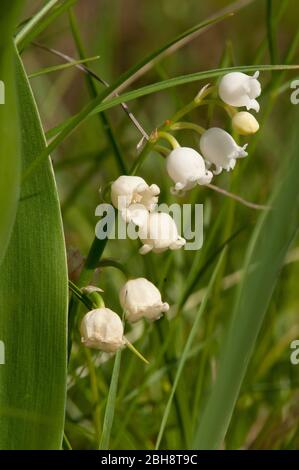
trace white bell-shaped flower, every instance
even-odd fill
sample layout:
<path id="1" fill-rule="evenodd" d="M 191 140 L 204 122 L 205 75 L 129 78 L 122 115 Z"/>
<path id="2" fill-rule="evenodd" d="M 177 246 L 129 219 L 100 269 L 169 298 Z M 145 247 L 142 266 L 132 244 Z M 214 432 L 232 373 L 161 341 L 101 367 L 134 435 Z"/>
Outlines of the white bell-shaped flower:
<path id="1" fill-rule="evenodd" d="M 140 203 L 149 211 L 154 210 L 158 201 L 158 197 L 160 190 L 156 184 L 148 185 L 143 178 L 136 176 L 130 176 L 122 175 L 111 184 L 111 196 L 112 204 L 120 211 L 122 216 L 127 223 L 130 219 L 127 210 L 132 204 Z"/>
<path id="2" fill-rule="evenodd" d="M 206 169 L 204 160 L 200 154 L 194 149 L 186 147 L 178 147 L 171 151 L 167 158 L 166 163 L 167 171 L 171 179 L 174 181 L 175 185 L 172 189 L 172 193 L 176 194 L 181 191 L 192 189 L 196 184 L 203 185 L 210 183 L 213 177 L 212 173 Z"/>
<path id="3" fill-rule="evenodd" d="M 261 85 L 258 80 L 259 72 L 256 72 L 252 77 L 246 74 L 239 72 L 232 72 L 224 75 L 219 84 L 219 96 L 224 102 L 232 106 L 239 107 L 245 106 L 248 110 L 253 109 L 258 113 L 260 106 L 256 99 L 261 93 Z"/>
<path id="4" fill-rule="evenodd" d="M 168 303 L 162 302 L 161 293 L 153 283 L 144 278 L 137 278 L 126 282 L 126 283 L 122 288 L 119 296 L 121 305 L 126 315 L 126 319 L 130 322 L 135 322 L 143 318 L 153 321 L 159 319 L 163 313 L 168 311 L 169 307 Z"/>
<path id="5" fill-rule="evenodd" d="M 121 348 L 125 343 L 123 325 L 119 316 L 111 310 L 107 308 L 98 308 L 89 312 L 83 317 L 80 329 L 82 343 L 87 347 L 101 350 L 107 352 L 114 352 Z"/>
<path id="6" fill-rule="evenodd" d="M 162 252 L 168 249 L 175 250 L 180 248 L 185 245 L 186 241 L 185 239 L 179 236 L 176 224 L 172 217 L 169 214 L 160 212 L 155 212 L 153 213 L 147 213 L 146 220 L 143 220 L 139 225 L 139 230 L 138 235 L 143 244 L 139 251 L 141 254 L 145 254 L 151 251 L 158 253 Z"/>
<path id="7" fill-rule="evenodd" d="M 237 144 L 231 135 L 222 129 L 218 128 L 210 128 L 201 136 L 200 145 L 201 152 L 208 166 L 213 164 L 215 167 L 213 174 L 220 174 L 223 169 L 230 171 L 235 167 L 236 159 L 245 157 L 249 154 L 245 150 L 248 144 L 246 144 L 242 147 Z"/>
<path id="8" fill-rule="evenodd" d="M 246 111 L 242 111 L 235 114 L 232 119 L 232 126 L 233 128 L 238 134 L 243 135 L 251 135 L 256 133 L 259 129 L 259 124 L 257 120 L 253 115 Z"/>

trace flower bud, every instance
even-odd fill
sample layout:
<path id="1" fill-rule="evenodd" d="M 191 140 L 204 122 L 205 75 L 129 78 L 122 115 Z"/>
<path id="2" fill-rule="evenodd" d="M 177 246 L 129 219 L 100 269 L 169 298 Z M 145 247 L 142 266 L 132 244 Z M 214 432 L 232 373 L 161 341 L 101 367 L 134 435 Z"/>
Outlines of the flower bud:
<path id="1" fill-rule="evenodd" d="M 143 318 L 153 321 L 159 319 L 161 316 L 162 312 L 166 312 L 170 309 L 168 303 L 163 303 L 162 301 L 160 292 L 154 284 L 144 278 L 136 278 L 138 279 L 129 280 L 122 288 L 120 292 L 120 303 L 126 314 L 126 319 L 130 322 L 135 322 Z"/>
<path id="2" fill-rule="evenodd" d="M 158 197 L 160 190 L 156 184 L 149 186 L 142 177 L 134 176 L 128 176 L 122 175 L 117 180 L 112 183 L 111 190 L 111 200 L 114 207 L 120 210 L 123 218 L 128 222 L 130 221 L 127 211 L 131 204 L 140 203 L 149 211 L 153 211 L 158 201 Z"/>
<path id="3" fill-rule="evenodd" d="M 107 308 L 98 308 L 87 313 L 82 320 L 80 330 L 82 343 L 87 347 L 101 350 L 107 352 L 114 352 L 121 348 L 125 344 L 123 335 L 124 331 L 122 322 L 119 316 L 111 310 Z"/>
<path id="4" fill-rule="evenodd" d="M 261 85 L 258 80 L 259 72 L 256 72 L 252 77 L 240 72 L 232 72 L 224 75 L 219 84 L 219 96 L 224 102 L 232 106 L 239 107 L 245 106 L 247 110 L 254 109 L 257 113 L 260 108 L 259 104 L 255 99 L 261 95 Z"/>
<path id="5" fill-rule="evenodd" d="M 170 177 L 175 183 L 175 185 L 172 189 L 172 193 L 176 194 L 180 191 L 189 190 L 196 186 L 196 184 L 203 185 L 210 183 L 213 177 L 211 172 L 206 170 L 204 159 L 202 157 L 196 150 L 186 147 L 178 147 L 171 151 L 167 158 L 166 164 L 168 173 Z"/>
<path id="6" fill-rule="evenodd" d="M 234 115 L 232 119 L 232 124 L 233 128 L 238 134 L 243 135 L 251 135 L 256 133 L 259 129 L 259 124 L 255 117 L 251 114 L 245 111 L 241 112 L 239 112 Z"/>
<path id="7" fill-rule="evenodd" d="M 151 251 L 158 253 L 162 252 L 168 249 L 175 250 L 180 248 L 186 244 L 186 240 L 178 235 L 177 227 L 173 219 L 169 214 L 160 212 L 155 212 L 153 213 L 149 213 L 146 222 L 139 226 L 139 230 L 138 235 L 143 244 L 139 251 L 141 254 L 145 254 Z"/>
<path id="8" fill-rule="evenodd" d="M 207 163 L 209 165 L 213 164 L 215 167 L 214 174 L 220 174 L 224 168 L 227 171 L 232 170 L 235 166 L 237 158 L 244 158 L 249 154 L 245 151 L 247 144 L 241 147 L 237 144 L 231 135 L 222 129 L 218 128 L 210 128 L 201 136 L 200 145 L 201 152 Z"/>

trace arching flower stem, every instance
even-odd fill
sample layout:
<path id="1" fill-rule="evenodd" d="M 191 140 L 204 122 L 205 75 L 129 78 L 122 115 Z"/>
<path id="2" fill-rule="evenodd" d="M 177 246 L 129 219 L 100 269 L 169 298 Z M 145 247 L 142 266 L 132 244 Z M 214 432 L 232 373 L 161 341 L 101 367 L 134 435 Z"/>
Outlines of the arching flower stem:
<path id="1" fill-rule="evenodd" d="M 154 146 L 154 150 L 161 154 L 162 156 L 166 158 L 169 154 L 170 153 L 170 149 L 167 147 L 157 144 Z"/>
<path id="2" fill-rule="evenodd" d="M 174 136 L 173 137 L 170 133 L 160 130 L 162 131 L 157 131 L 157 133 L 154 133 L 157 137 L 154 136 L 154 140 L 156 137 L 156 141 L 160 140 L 158 139 L 163 139 L 167 140 L 174 150 L 175 149 L 180 147 L 180 146 L 179 142 L 176 140 Z"/>
<path id="3" fill-rule="evenodd" d="M 174 131 L 179 130 L 192 130 L 196 132 L 200 135 L 202 135 L 206 130 L 205 128 L 201 126 L 191 122 L 179 122 L 175 123 L 170 126 L 170 130 Z"/>
<path id="4" fill-rule="evenodd" d="M 126 268 L 123 264 L 116 260 L 111 258 L 106 258 L 99 261 L 98 266 L 100 268 L 112 267 L 118 269 L 124 276 L 126 279 L 130 276 L 128 276 L 128 272 Z"/>

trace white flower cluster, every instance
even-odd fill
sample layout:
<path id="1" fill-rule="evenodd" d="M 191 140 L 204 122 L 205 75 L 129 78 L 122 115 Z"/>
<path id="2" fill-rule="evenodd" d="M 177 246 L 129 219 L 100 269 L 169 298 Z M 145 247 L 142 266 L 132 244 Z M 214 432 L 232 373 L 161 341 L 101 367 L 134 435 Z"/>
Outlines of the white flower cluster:
<path id="1" fill-rule="evenodd" d="M 83 317 L 80 328 L 81 336 L 81 342 L 87 347 L 101 350 L 107 352 L 115 352 L 124 346 L 127 342 L 124 335 L 124 327 L 120 317 L 114 312 L 108 308 L 102 307 L 90 311 Z M 124 311 L 126 320 L 131 323 L 137 322 L 143 318 L 152 321 L 159 319 L 161 315 L 169 310 L 169 304 L 161 301 L 161 294 L 157 287 L 145 278 L 138 278 L 127 281 L 120 291 L 119 297 L 120 303 Z"/>
<path id="2" fill-rule="evenodd" d="M 168 174 L 175 184 L 171 191 L 175 195 L 191 189 L 197 185 L 208 185 L 212 180 L 214 175 L 218 175 L 224 170 L 229 171 L 233 170 L 238 159 L 245 158 L 248 154 L 246 150 L 248 143 L 240 147 L 231 135 L 223 129 L 216 127 L 212 127 L 202 133 L 199 143 L 200 153 L 192 148 L 178 146 L 169 153 L 166 160 L 166 166 Z M 165 214 L 154 213 L 160 191 L 156 184 L 149 186 L 142 178 L 135 176 L 121 176 L 112 184 L 111 193 L 112 204 L 120 210 L 123 217 L 126 222 L 132 221 L 143 229 L 140 237 L 144 244 L 141 250 L 142 254 L 152 251 L 161 252 L 168 248 L 177 249 L 184 245 L 184 240 L 178 236 L 173 220 Z M 235 108 L 242 107 L 259 111 L 259 104 L 256 99 L 261 93 L 261 86 L 258 80 L 259 71 L 252 77 L 240 72 L 234 72 L 225 75 L 220 81 L 218 93 L 221 99 L 233 114 L 232 121 L 232 127 L 240 135 L 248 135 L 256 133 L 259 128 L 258 122 L 254 116 L 247 111 L 238 112 Z M 158 239 L 154 240 L 151 234 L 157 235 Z M 163 242 L 159 242 L 159 237 L 164 237 Z M 171 235 L 165 236 L 168 231 Z"/>
<path id="3" fill-rule="evenodd" d="M 157 206 L 160 189 L 156 184 L 148 185 L 144 179 L 138 176 L 130 176 L 122 175 L 111 185 L 111 199 L 114 207 L 118 209 L 126 223 L 134 223 L 139 229 L 138 234 L 142 244 L 139 253 L 144 254 L 152 251 L 158 254 L 168 249 L 175 250 L 184 246 L 186 242 L 179 234 L 175 223 L 169 214 L 155 211 Z M 175 184 L 171 191 L 175 194 L 191 189 L 197 185 L 206 185 L 210 183 L 214 175 L 220 174 L 223 170 L 230 171 L 235 167 L 237 159 L 243 158 L 248 155 L 246 151 L 247 145 L 239 146 L 230 134 L 221 128 L 213 127 L 202 132 L 199 144 L 201 154 L 192 148 L 176 146 L 168 155 L 166 161 L 166 166 L 168 174 Z M 259 112 L 259 104 L 256 99 L 261 93 L 261 86 L 258 80 L 258 71 L 251 77 L 243 73 L 235 72 L 225 75 L 221 80 L 219 86 L 219 95 L 224 104 L 232 114 L 232 127 L 239 135 L 247 135 L 254 134 L 259 128 L 257 120 L 248 112 L 251 108 Z M 81 323 L 81 332 L 82 342 L 85 346 L 113 353 L 128 343 L 124 335 L 124 327 L 121 318 L 109 308 L 101 307 L 88 312 L 84 317 Z M 169 311 L 169 304 L 162 301 L 161 294 L 155 285 L 143 277 L 127 281 L 120 291 L 119 299 L 127 321 L 132 323 L 144 318 L 151 321 L 156 320 L 165 312 Z M 238 112 L 235 107 L 246 107 L 247 111 Z"/>
<path id="4" fill-rule="evenodd" d="M 126 176 L 122 175 L 111 185 L 111 199 L 114 206 L 120 211 L 123 218 L 127 223 L 132 222 L 139 227 L 138 235 L 143 244 L 140 250 L 141 255 L 152 251 L 156 253 L 160 253 L 168 249 L 175 250 L 181 248 L 187 242 L 178 233 L 177 227 L 174 220 L 169 214 L 160 212 L 153 212 L 157 205 L 160 190 L 158 186 L 154 184 L 150 186 L 141 178 L 136 176 Z"/>
<path id="5" fill-rule="evenodd" d="M 246 151 L 247 143 L 242 147 L 238 145 L 230 134 L 221 128 L 214 127 L 207 130 L 202 134 L 199 144 L 201 154 L 192 148 L 180 147 L 175 149 L 167 156 L 167 170 L 170 177 L 174 181 L 175 185 L 171 192 L 175 193 L 192 189 L 196 184 L 203 185 L 211 183 L 213 175 L 218 175 L 224 170 L 229 171 L 235 168 L 237 159 L 243 158 L 248 155 Z M 259 72 L 256 72 L 252 78 L 244 73 L 234 72 L 225 75 L 221 80 L 219 86 L 219 95 L 223 102 L 227 105 L 235 107 L 246 107 L 248 110 L 253 109 L 258 112 L 260 108 L 259 104 L 256 99 L 261 93 L 261 86 L 258 80 Z M 234 110 L 235 113 L 232 119 L 232 127 L 239 135 L 250 135 L 256 133 L 259 128 L 258 122 L 254 116 L 246 111 L 238 112 Z"/>

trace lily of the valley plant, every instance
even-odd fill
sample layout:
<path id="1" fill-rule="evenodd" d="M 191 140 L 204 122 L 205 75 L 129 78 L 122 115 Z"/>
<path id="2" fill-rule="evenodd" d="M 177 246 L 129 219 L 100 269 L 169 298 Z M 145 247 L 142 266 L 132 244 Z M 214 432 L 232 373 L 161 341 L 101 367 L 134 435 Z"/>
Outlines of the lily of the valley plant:
<path id="1" fill-rule="evenodd" d="M 214 88 L 206 85 L 193 101 L 193 106 L 187 106 L 178 112 L 160 129 L 155 131 L 149 139 L 150 143 L 166 158 L 165 171 L 174 184 L 171 188 L 171 193 L 178 197 L 198 185 L 207 186 L 224 170 L 228 172 L 234 170 L 238 162 L 248 156 L 246 143 L 238 144 L 239 136 L 251 136 L 259 130 L 258 120 L 248 111 L 252 109 L 257 112 L 261 109 L 257 99 L 261 93 L 261 85 L 258 79 L 259 73 L 249 76 L 243 73 L 235 72 L 225 75 L 220 81 L 218 91 L 220 99 L 215 103 L 227 110 L 231 120 L 231 126 L 236 136 L 234 137 L 224 129 L 218 127 L 204 128 L 197 123 L 179 121 L 176 117 L 180 115 L 180 119 L 197 106 L 204 105 L 204 100 Z M 125 222 L 135 224 L 141 244 L 139 251 L 141 255 L 152 252 L 158 255 L 166 250 L 177 250 L 183 248 L 186 242 L 179 234 L 175 222 L 169 214 L 157 211 L 160 189 L 155 182 L 146 182 L 142 177 L 135 175 L 121 175 L 111 185 L 111 202 L 120 213 Z M 114 352 L 128 344 L 124 334 L 123 320 L 117 314 L 104 306 L 102 298 L 100 307 L 89 311 L 82 320 L 80 329 L 83 346 L 94 348 L 107 352 Z M 131 323 L 144 319 L 152 321 L 157 320 L 170 309 L 168 303 L 162 301 L 158 288 L 151 282 L 144 278 L 128 280 L 119 292 L 120 305 L 124 314 L 124 321 Z M 189 128 L 198 134 L 198 148 L 181 147 L 178 141 L 171 132 Z M 158 147 L 158 143 L 161 139 L 168 141 L 172 149 Z M 246 111 L 240 109 L 246 107 Z"/>

